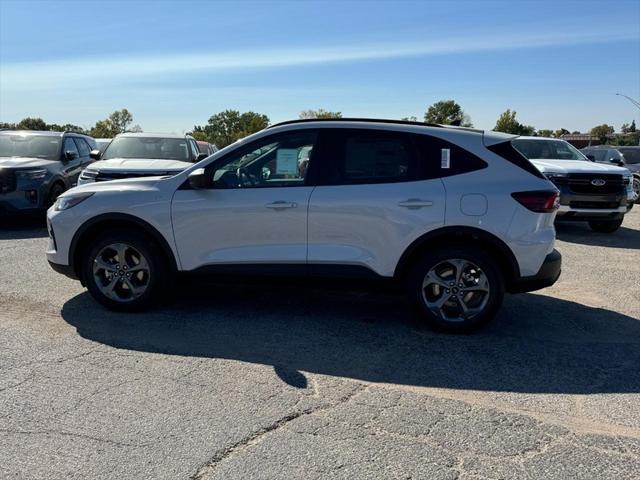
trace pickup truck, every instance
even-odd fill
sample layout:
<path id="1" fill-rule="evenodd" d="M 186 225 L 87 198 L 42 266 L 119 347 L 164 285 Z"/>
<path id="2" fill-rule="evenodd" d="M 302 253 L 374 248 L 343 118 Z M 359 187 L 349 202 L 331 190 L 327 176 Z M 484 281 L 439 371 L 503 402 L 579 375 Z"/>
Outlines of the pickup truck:
<path id="1" fill-rule="evenodd" d="M 599 164 L 590 160 L 578 150 L 564 140 L 540 137 L 522 137 L 513 140 L 512 144 L 518 151 L 532 162 L 560 191 L 560 204 L 555 221 L 586 221 L 594 232 L 614 233 L 622 225 L 625 214 L 632 208 L 636 195 L 633 190 L 633 176 L 628 169 L 612 165 Z"/>

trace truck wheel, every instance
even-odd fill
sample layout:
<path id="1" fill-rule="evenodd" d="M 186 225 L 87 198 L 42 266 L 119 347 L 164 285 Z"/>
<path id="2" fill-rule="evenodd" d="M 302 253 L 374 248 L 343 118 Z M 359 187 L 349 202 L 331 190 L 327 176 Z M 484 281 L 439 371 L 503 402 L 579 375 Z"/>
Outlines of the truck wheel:
<path id="1" fill-rule="evenodd" d="M 589 221 L 589 225 L 592 230 L 596 232 L 605 233 L 612 233 L 618 230 L 623 223 L 623 219 L 617 219 L 619 220 L 599 221 Z"/>
<path id="2" fill-rule="evenodd" d="M 502 302 L 504 294 L 504 281 L 500 270 L 493 259 L 482 252 L 462 247 L 453 246 L 425 254 L 416 264 L 408 278 L 408 289 L 411 301 L 419 320 L 438 330 L 454 333 L 468 333 L 482 326 L 494 317 Z"/>
<path id="3" fill-rule="evenodd" d="M 161 298 L 165 287 L 168 271 L 163 253 L 149 238 L 136 232 L 116 231 L 99 238 L 93 242 L 83 255 L 82 262 L 82 274 L 87 288 L 94 299 L 109 309 L 121 311 L 138 311 L 148 308 Z"/>
<path id="4" fill-rule="evenodd" d="M 47 209 L 52 206 L 60 195 L 65 192 L 65 187 L 59 183 L 55 183 L 51 188 L 51 189 L 46 200 L 45 209 Z"/>

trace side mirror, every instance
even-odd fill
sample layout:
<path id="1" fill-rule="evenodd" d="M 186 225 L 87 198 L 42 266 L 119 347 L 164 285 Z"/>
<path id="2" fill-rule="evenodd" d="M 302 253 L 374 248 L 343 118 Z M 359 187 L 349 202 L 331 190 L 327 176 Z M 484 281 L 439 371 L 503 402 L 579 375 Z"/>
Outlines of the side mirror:
<path id="1" fill-rule="evenodd" d="M 90 152 L 90 158 L 94 159 L 95 160 L 99 160 L 100 156 L 101 158 L 101 154 L 100 150 L 96 149 Z"/>
<path id="2" fill-rule="evenodd" d="M 202 189 L 210 187 L 212 182 L 210 177 L 206 173 L 205 168 L 199 168 L 194 170 L 188 175 L 188 179 L 190 186 L 194 189 Z"/>
<path id="3" fill-rule="evenodd" d="M 585 154 L 586 158 L 593 162 L 595 162 L 595 156 L 591 154 Z"/>
<path id="4" fill-rule="evenodd" d="M 611 163 L 619 166 L 623 166 L 624 164 L 624 162 L 620 159 L 614 158 L 610 158 L 609 161 Z"/>
<path id="5" fill-rule="evenodd" d="M 78 158 L 78 153 L 73 151 L 67 150 L 64 155 L 65 160 L 69 161 Z"/>
<path id="6" fill-rule="evenodd" d="M 196 156 L 196 160 L 194 161 L 198 162 L 208 157 L 210 155 L 206 153 L 200 153 Z"/>

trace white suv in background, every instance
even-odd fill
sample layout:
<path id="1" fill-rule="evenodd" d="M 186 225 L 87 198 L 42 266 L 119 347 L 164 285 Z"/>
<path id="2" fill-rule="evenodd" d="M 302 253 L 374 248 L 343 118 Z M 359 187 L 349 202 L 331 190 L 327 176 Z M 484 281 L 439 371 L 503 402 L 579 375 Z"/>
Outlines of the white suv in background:
<path id="1" fill-rule="evenodd" d="M 151 133 L 124 133 L 118 135 L 105 147 L 104 151 L 97 150 L 91 151 L 91 157 L 98 161 L 92 164 L 81 173 L 77 185 L 110 180 L 137 177 L 167 175 L 174 175 L 193 165 L 193 163 L 207 157 L 210 153 L 201 153 L 195 140 L 190 135 L 157 134 Z"/>
<path id="2" fill-rule="evenodd" d="M 233 144 L 173 177 L 139 178 L 84 185 L 65 193 L 48 212 L 49 241 L 47 257 L 54 270 L 80 280 L 99 303 L 116 310 L 137 310 L 156 304 L 172 272 L 203 272 L 248 275 L 261 274 L 391 278 L 405 284 L 417 312 L 430 325 L 451 331 L 470 331 L 494 317 L 506 292 L 530 291 L 554 284 L 560 273 L 561 256 L 554 248 L 557 189 L 511 145 L 512 136 L 475 130 L 399 121 L 342 119 L 293 121 L 275 125 Z"/>

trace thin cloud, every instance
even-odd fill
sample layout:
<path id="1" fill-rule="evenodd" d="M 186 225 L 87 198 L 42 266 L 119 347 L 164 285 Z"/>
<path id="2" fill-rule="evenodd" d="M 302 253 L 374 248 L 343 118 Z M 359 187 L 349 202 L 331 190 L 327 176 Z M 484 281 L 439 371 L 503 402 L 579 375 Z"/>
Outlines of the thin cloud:
<path id="1" fill-rule="evenodd" d="M 637 32 L 619 32 L 605 35 L 579 32 L 556 35 L 542 34 L 479 35 L 471 37 L 399 43 L 372 43 L 364 45 L 253 50 L 219 53 L 204 53 L 106 57 L 82 57 L 66 60 L 5 64 L 0 71 L 0 91 L 26 91 L 34 89 L 52 89 L 69 88 L 89 83 L 93 86 L 126 82 L 131 79 L 178 74 L 186 75 L 190 73 L 277 68 L 359 62 L 412 57 L 423 57 L 448 54 L 477 53 L 494 51 L 606 43 L 639 39 Z"/>

